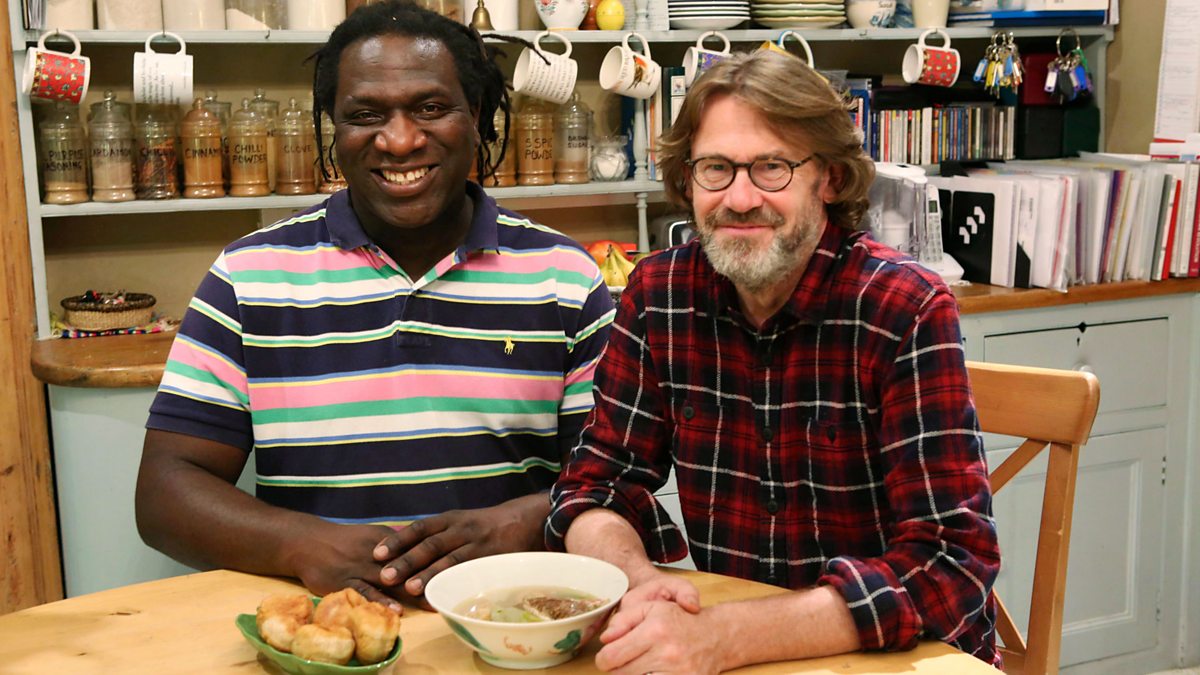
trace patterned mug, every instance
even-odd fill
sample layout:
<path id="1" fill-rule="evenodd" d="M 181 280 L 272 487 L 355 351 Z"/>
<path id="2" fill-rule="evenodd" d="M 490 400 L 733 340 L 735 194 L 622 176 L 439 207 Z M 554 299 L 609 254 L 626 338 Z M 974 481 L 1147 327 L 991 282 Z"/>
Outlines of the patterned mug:
<path id="1" fill-rule="evenodd" d="M 953 86 L 957 80 L 961 64 L 961 58 L 959 52 L 951 47 L 950 37 L 944 30 L 934 28 L 924 31 L 916 44 L 911 45 L 907 48 L 902 65 L 902 77 L 908 83 L 947 87 Z M 944 41 L 944 45 L 940 47 L 926 45 L 926 37 L 932 34 L 940 35 Z"/>
<path id="2" fill-rule="evenodd" d="M 22 83 L 22 90 L 33 98 L 56 101 L 77 105 L 86 97 L 90 78 L 90 58 L 81 55 L 81 46 L 77 37 L 66 31 L 50 31 L 41 36 L 36 47 L 30 47 L 27 51 Z M 47 49 L 45 44 L 48 37 L 60 36 L 73 42 L 73 50 L 69 53 Z"/>

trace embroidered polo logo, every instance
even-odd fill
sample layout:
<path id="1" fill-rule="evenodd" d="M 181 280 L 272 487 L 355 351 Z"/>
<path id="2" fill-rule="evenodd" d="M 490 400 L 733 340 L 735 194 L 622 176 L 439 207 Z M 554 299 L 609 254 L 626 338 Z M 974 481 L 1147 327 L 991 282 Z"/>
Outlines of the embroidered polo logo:
<path id="1" fill-rule="evenodd" d="M 507 355 L 511 355 L 515 348 L 515 344 L 510 337 L 506 337 L 504 340 L 504 353 Z"/>

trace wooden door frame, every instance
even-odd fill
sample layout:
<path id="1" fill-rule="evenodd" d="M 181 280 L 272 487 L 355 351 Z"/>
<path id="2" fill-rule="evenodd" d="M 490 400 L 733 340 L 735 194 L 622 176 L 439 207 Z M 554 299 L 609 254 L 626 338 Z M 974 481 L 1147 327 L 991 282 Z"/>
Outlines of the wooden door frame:
<path id="1" fill-rule="evenodd" d="M 33 376 L 30 364 L 31 349 L 36 336 L 36 318 L 23 167 L 19 131 L 12 42 L 8 11 L 4 15 L 0 62 L 0 181 L 3 191 L 3 218 L 0 222 L 0 258 L 3 272 L 0 276 L 0 478 L 0 614 L 63 598 L 63 585 L 44 385 Z"/>

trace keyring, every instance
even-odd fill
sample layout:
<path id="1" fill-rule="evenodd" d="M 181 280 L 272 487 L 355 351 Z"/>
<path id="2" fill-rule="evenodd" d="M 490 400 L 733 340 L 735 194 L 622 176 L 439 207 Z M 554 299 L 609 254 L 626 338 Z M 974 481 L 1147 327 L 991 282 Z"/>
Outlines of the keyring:
<path id="1" fill-rule="evenodd" d="M 1067 54 L 1062 51 L 1061 44 L 1063 37 L 1069 35 L 1073 37 L 1075 41 L 1075 47 L 1073 51 L 1081 49 L 1081 43 L 1078 33 L 1072 28 L 1067 27 L 1061 30 L 1059 35 L 1056 40 L 1056 51 L 1059 57 L 1063 57 Z"/>

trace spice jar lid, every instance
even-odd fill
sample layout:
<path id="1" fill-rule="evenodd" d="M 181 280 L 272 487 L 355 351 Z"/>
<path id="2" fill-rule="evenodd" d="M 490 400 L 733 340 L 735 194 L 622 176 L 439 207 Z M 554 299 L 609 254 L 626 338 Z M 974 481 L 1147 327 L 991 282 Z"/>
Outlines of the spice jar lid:
<path id="1" fill-rule="evenodd" d="M 557 118 L 560 122 L 578 124 L 587 123 L 590 119 L 592 112 L 588 106 L 581 100 L 579 92 L 575 90 L 572 94 L 570 99 L 559 107 Z"/>
<path id="2" fill-rule="evenodd" d="M 111 90 L 105 90 L 103 99 L 91 105 L 88 118 L 93 127 L 108 126 L 116 126 L 131 127 L 130 104 L 117 101 L 115 93 Z"/>
<path id="3" fill-rule="evenodd" d="M 250 99 L 243 98 L 241 104 L 241 108 L 233 112 L 229 125 L 230 129 L 230 136 L 236 133 L 243 134 L 267 134 L 267 127 L 265 118 L 252 109 Z"/>
<path id="4" fill-rule="evenodd" d="M 203 98 L 196 98 L 191 109 L 185 116 L 182 122 L 181 135 L 190 137 L 203 136 L 220 136 L 221 124 L 219 117 L 205 106 Z"/>
<path id="5" fill-rule="evenodd" d="M 291 134 L 304 135 L 312 132 L 312 125 L 310 112 L 302 108 L 294 97 L 289 98 L 288 106 L 283 112 L 280 127 L 283 133 Z"/>
<path id="6" fill-rule="evenodd" d="M 279 100 L 267 99 L 265 90 L 262 88 L 257 88 L 254 93 L 254 97 L 250 100 L 250 108 L 256 113 L 264 117 L 269 124 L 274 122 L 279 115 L 280 105 Z"/>
<path id="7" fill-rule="evenodd" d="M 211 90 L 207 90 L 203 100 L 204 107 L 215 114 L 223 125 L 227 125 L 231 117 L 232 109 L 232 102 L 223 101 L 217 100 L 217 92 Z"/>

